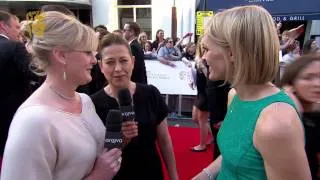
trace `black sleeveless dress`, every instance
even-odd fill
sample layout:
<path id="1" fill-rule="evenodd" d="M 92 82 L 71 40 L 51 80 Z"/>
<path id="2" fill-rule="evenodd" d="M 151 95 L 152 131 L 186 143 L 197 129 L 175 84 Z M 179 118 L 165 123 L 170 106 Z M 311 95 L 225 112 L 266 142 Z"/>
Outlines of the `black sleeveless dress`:
<path id="1" fill-rule="evenodd" d="M 208 99 L 206 91 L 207 83 L 207 79 L 204 73 L 197 68 L 197 65 L 196 67 L 196 78 L 197 96 L 194 105 L 199 109 L 202 111 L 208 111 Z"/>

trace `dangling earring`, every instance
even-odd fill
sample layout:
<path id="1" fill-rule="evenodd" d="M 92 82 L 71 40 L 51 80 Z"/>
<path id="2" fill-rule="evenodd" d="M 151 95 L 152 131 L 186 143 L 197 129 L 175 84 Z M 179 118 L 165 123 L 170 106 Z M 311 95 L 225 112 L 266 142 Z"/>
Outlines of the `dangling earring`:
<path id="1" fill-rule="evenodd" d="M 64 61 L 64 67 L 63 76 L 63 80 L 66 81 L 67 79 L 67 75 L 65 70 L 66 68 L 66 63 Z"/>
<path id="2" fill-rule="evenodd" d="M 63 80 L 67 81 L 65 80 L 67 80 L 67 75 L 65 71 L 63 73 Z"/>

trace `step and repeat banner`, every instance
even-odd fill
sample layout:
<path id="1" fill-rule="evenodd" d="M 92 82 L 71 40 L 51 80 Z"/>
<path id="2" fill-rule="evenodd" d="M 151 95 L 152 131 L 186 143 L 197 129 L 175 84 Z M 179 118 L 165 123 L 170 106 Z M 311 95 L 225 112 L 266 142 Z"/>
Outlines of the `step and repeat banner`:
<path id="1" fill-rule="evenodd" d="M 189 67 L 181 61 L 177 61 L 173 62 L 175 65 L 175 67 L 171 67 L 163 64 L 158 61 L 152 60 L 145 60 L 146 70 L 147 72 L 148 84 L 151 84 L 158 88 L 161 93 L 161 94 L 180 95 L 196 95 L 197 93 L 196 88 L 191 88 L 189 84 L 191 83 L 193 79 L 192 77 L 191 68 Z M 192 67 L 194 67 L 194 63 L 193 62 Z"/>

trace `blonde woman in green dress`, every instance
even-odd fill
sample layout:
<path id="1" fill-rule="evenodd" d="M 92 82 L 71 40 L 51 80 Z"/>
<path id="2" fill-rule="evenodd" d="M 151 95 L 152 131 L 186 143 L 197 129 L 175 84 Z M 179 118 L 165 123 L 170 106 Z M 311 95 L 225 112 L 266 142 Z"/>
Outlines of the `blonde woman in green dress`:
<path id="1" fill-rule="evenodd" d="M 202 43 L 204 50 L 204 58 L 209 66 L 209 80 L 219 80 L 223 79 L 231 83 L 236 92 L 231 101 L 224 121 L 218 134 L 218 144 L 222 155 L 196 176 L 194 180 L 216 179 L 221 180 L 242 180 L 249 179 L 262 180 L 266 179 L 279 180 L 307 180 L 311 179 L 309 167 L 304 147 L 304 130 L 295 104 L 291 98 L 284 92 L 271 83 L 277 74 L 280 48 L 275 25 L 271 15 L 264 8 L 257 6 L 244 6 L 228 9 L 216 14 L 209 22 Z"/>

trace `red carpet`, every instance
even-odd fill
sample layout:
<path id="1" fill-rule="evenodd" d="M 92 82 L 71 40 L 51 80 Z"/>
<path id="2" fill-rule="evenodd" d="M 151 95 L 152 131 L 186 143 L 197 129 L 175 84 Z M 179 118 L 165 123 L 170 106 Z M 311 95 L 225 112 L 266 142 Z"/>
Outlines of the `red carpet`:
<path id="1" fill-rule="evenodd" d="M 207 152 L 192 152 L 189 148 L 193 146 L 198 145 L 199 141 L 199 128 L 172 127 L 168 127 L 171 135 L 176 161 L 179 177 L 180 180 L 189 180 L 193 177 L 205 167 L 212 162 L 213 154 L 212 149 L 212 145 L 208 146 Z M 169 180 L 168 176 L 166 174 L 166 179 Z"/>
<path id="2" fill-rule="evenodd" d="M 197 128 L 172 127 L 169 127 L 169 131 L 171 135 L 176 161 L 179 177 L 180 180 L 189 180 L 193 177 L 211 162 L 212 162 L 213 153 L 212 152 L 212 145 L 208 146 L 207 152 L 192 152 L 189 148 L 193 146 L 198 145 L 199 141 L 199 129 Z M 166 180 L 169 180 L 167 173 L 165 173 Z M 1 156 L 0 158 L 0 164 L 1 162 Z"/>

